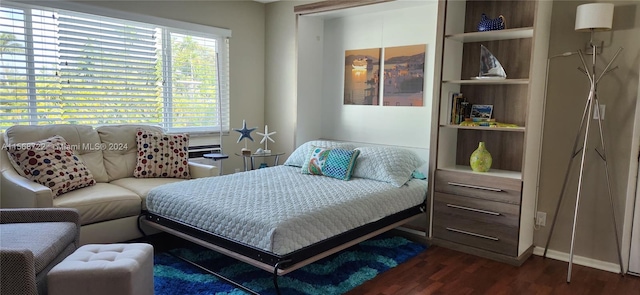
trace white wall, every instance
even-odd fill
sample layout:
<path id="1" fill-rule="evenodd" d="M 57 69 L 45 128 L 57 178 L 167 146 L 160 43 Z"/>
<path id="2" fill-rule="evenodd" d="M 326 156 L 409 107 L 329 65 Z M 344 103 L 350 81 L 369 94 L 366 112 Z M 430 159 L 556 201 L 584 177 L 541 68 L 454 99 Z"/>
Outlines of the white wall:
<path id="1" fill-rule="evenodd" d="M 321 137 L 343 140 L 417 147 L 429 147 L 435 54 L 437 15 L 437 2 L 424 2 L 423 5 L 380 12 L 328 19 L 324 26 L 324 42 L 322 94 L 322 126 Z M 415 107 L 343 105 L 344 65 L 345 50 L 401 46 L 427 43 L 425 65 L 424 107 Z"/>
<path id="2" fill-rule="evenodd" d="M 292 10 L 294 6 L 312 2 L 313 1 L 278 1 L 266 5 L 266 28 L 265 89 L 265 123 L 278 133 L 274 137 L 275 143 L 268 145 L 272 151 L 281 151 L 286 153 L 285 159 L 291 154 L 295 147 L 294 136 L 296 129 L 297 86 L 296 31 L 296 17 Z"/>
<path id="3" fill-rule="evenodd" d="M 322 135 L 322 123 L 326 116 L 322 106 L 325 104 L 324 84 L 322 78 L 325 65 L 323 58 L 324 52 L 324 25 L 323 18 L 303 16 L 298 17 L 297 35 L 298 37 L 297 48 L 297 69 L 296 126 L 295 141 L 298 146 L 307 141 L 319 138 L 331 138 Z"/>

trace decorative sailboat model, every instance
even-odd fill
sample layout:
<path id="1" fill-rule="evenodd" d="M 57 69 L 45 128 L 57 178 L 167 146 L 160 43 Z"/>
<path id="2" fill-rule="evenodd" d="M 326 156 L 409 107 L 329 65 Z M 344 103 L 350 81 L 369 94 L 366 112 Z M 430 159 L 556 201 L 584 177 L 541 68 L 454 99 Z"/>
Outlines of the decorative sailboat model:
<path id="1" fill-rule="evenodd" d="M 479 76 L 475 77 L 472 77 L 472 79 L 506 79 L 507 76 L 505 70 L 497 59 L 485 46 L 481 45 L 480 62 L 480 67 Z"/>

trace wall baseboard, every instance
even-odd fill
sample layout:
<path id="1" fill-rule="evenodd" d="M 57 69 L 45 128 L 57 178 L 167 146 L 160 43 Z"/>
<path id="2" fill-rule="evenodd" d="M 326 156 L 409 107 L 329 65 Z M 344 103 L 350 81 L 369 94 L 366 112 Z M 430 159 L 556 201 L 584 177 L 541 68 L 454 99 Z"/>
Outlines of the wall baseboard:
<path id="1" fill-rule="evenodd" d="M 593 268 L 610 272 L 616 273 L 620 273 L 620 268 L 619 264 L 598 260 L 581 256 L 574 255 L 573 259 L 573 263 L 575 264 Z M 562 252 L 554 250 L 547 250 L 547 257 L 553 259 L 562 261 L 567 262 L 569 261 L 569 253 Z M 537 246 L 534 249 L 533 254 L 538 256 L 542 256 L 544 252 L 544 248 Z"/>

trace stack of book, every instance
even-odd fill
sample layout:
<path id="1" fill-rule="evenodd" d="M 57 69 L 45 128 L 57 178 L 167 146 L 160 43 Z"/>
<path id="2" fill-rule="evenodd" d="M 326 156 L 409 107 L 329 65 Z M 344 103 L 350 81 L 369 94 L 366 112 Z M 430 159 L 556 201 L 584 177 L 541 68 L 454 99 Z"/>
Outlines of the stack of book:
<path id="1" fill-rule="evenodd" d="M 469 118 L 471 113 L 471 103 L 469 103 L 462 93 L 451 93 L 450 98 L 451 96 L 449 107 L 450 105 L 450 113 L 451 115 L 450 120 L 450 124 L 454 124 L 457 125 L 465 121 L 465 118 Z"/>

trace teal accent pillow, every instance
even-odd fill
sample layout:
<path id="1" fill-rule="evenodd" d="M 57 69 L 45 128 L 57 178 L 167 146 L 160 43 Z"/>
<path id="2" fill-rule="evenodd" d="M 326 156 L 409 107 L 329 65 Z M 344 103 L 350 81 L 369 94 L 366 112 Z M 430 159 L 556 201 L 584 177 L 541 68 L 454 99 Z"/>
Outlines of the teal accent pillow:
<path id="1" fill-rule="evenodd" d="M 314 146 L 311 150 L 307 160 L 303 163 L 302 170 L 303 174 L 322 175 L 343 180 L 348 180 L 351 178 L 357 158 L 360 154 L 359 150 L 334 149 L 328 148 L 316 147 Z"/>
<path id="2" fill-rule="evenodd" d="M 326 140 L 313 140 L 304 143 L 294 150 L 284 163 L 283 165 L 287 166 L 302 167 L 307 160 L 310 152 L 313 147 L 338 148 L 350 150 L 356 149 L 354 145 L 348 143 Z"/>
<path id="3" fill-rule="evenodd" d="M 424 180 L 428 178 L 421 172 L 417 170 L 414 170 L 412 174 L 412 178 Z"/>

